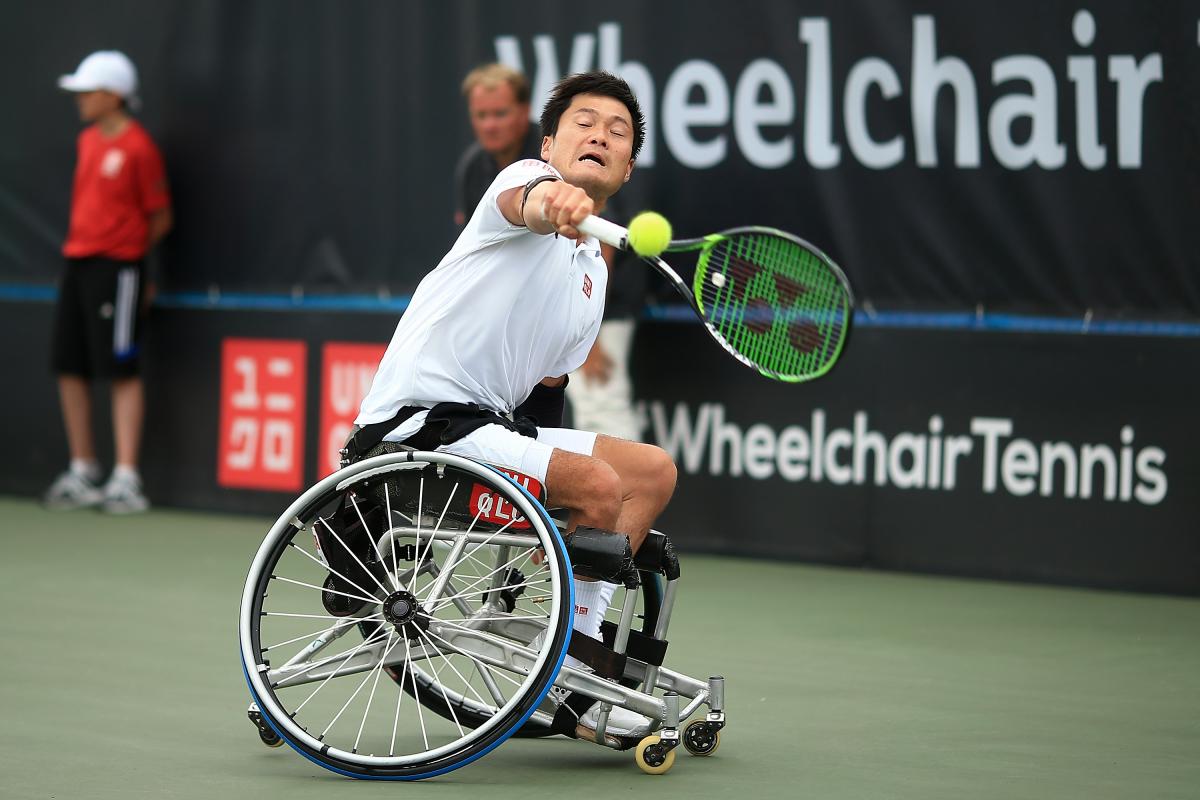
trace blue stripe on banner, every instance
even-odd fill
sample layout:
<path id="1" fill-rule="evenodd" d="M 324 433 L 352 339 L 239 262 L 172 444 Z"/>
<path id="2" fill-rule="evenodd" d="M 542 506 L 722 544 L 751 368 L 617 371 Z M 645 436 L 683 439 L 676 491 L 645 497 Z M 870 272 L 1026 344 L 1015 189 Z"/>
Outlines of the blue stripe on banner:
<path id="1" fill-rule="evenodd" d="M 1200 338 L 1200 322 L 1175 322 L 1144 320 L 1084 319 L 1076 317 L 1051 317 L 1002 313 L 885 311 L 868 312 L 857 310 L 854 319 L 855 326 L 867 328 L 1074 334 L 1191 338 Z M 235 293 L 173 292 L 160 294 L 154 302 L 159 307 L 210 310 L 257 310 L 291 312 L 329 311 L 347 311 L 396 314 L 405 311 L 411 296 L 345 295 L 323 296 L 258 293 Z M 0 301 L 25 302 L 53 302 L 58 294 L 54 285 L 0 285 Z M 689 323 L 695 320 L 695 314 L 685 305 L 658 305 L 645 308 L 643 318 L 655 321 Z"/>

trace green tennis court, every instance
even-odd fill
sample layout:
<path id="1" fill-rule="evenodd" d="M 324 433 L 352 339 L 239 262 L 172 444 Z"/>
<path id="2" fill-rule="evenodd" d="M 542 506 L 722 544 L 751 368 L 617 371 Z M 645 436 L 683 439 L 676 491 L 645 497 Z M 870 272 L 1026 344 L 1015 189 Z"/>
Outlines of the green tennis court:
<path id="1" fill-rule="evenodd" d="M 163 511 L 126 519 L 90 513 L 49 514 L 28 500 L 2 499 L 4 555 L 0 565 L 4 652 L 0 665 L 0 796 L 7 798 L 279 798 L 393 797 L 414 792 L 446 798 L 595 796 L 881 798 L 1195 798 L 1200 792 L 1200 601 L 822 568 L 687 554 L 667 662 L 693 674 L 725 674 L 729 723 L 719 752 L 705 760 L 680 751 L 673 771 L 663 776 L 643 775 L 630 756 L 564 739 L 507 742 L 471 766 L 421 785 L 358 782 L 328 773 L 287 749 L 266 749 L 245 717 L 248 696 L 240 671 L 236 640 L 238 599 L 248 561 L 267 524 L 265 519 Z"/>

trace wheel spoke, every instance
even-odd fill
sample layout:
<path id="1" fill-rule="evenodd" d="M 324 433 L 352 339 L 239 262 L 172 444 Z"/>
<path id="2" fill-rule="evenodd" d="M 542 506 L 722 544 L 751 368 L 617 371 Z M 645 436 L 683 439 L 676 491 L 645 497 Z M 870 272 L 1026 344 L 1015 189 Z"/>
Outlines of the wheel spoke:
<path id="1" fill-rule="evenodd" d="M 419 691 L 416 682 L 414 670 L 409 670 L 409 675 L 413 691 L 414 700 L 417 708 L 419 725 L 421 729 L 424 745 L 427 751 L 429 747 L 428 736 L 423 716 L 423 706 L 420 700 Z M 406 662 L 411 660 L 411 650 L 407 637 L 405 640 Z"/>
<path id="2" fill-rule="evenodd" d="M 260 652 L 265 653 L 283 646 L 307 639 L 313 639 L 332 634 L 339 631 L 343 628 L 357 624 L 360 620 L 356 618 L 347 619 L 343 618 L 342 623 L 313 632 L 299 636 L 261 648 Z"/>
<path id="3" fill-rule="evenodd" d="M 382 664 L 388 654 L 388 650 L 386 647 L 384 652 L 381 656 L 379 662 L 376 667 L 369 670 L 353 692 L 326 727 L 322 732 L 318 738 L 323 739 L 340 717 L 370 679 L 375 670 Z M 392 636 L 390 629 L 388 635 L 388 642 L 390 643 Z"/>
<path id="4" fill-rule="evenodd" d="M 378 558 L 380 564 L 384 564 L 384 559 L 377 543 L 376 538 L 370 531 L 363 514 L 356 500 L 355 495 L 351 493 L 348 496 L 352 506 L 353 506 L 367 536 Z M 395 591 L 403 588 L 398 583 L 394 572 L 388 575 Z"/>
<path id="5" fill-rule="evenodd" d="M 501 571 L 510 567 L 521 558 L 523 554 L 519 554 L 503 564 L 493 569 L 487 574 L 479 577 L 468 585 L 456 596 L 461 597 L 466 596 L 466 592 L 485 581 L 489 578 L 501 573 Z M 444 605 L 441 601 L 451 599 L 451 597 L 444 597 L 429 611 L 431 613 Z M 494 587 L 486 590 L 485 594 L 498 590 Z M 498 588 L 510 588 L 506 586 Z"/>
<path id="6" fill-rule="evenodd" d="M 353 648 L 341 661 L 340 667 L 346 663 L 364 647 L 383 640 L 377 631 Z M 293 712 L 293 716 L 301 711 L 305 705 L 322 690 L 337 673 L 335 668 Z M 310 671 L 316 667 L 337 660 L 342 654 L 338 654 L 313 663 L 295 674 L 303 674 Z"/>
<path id="7" fill-rule="evenodd" d="M 429 631 L 429 635 L 437 639 L 473 661 L 481 670 L 487 670 L 490 675 L 494 671 L 492 667 L 467 651 L 459 650 L 450 642 L 436 633 Z M 503 641 L 497 637 L 493 637 L 479 631 L 467 628 L 459 628 L 474 634 L 479 634 L 485 638 L 498 642 Z M 521 686 L 522 682 L 515 679 L 504 672 L 495 672 L 501 677 L 507 680 L 517 686 Z M 443 624 L 453 627 L 459 627 L 443 621 Z"/>
<path id="8" fill-rule="evenodd" d="M 487 705 L 487 702 L 483 698 L 455 666 L 448 656 L 439 648 L 425 632 L 418 629 L 419 633 L 426 642 L 443 658 L 445 662 L 463 683 L 464 687 L 472 693 L 481 704 Z M 439 672 L 435 669 L 435 678 L 440 686 L 442 686 Z M 446 701 L 449 706 L 450 702 L 447 697 Z M 442 693 L 445 698 L 444 687 Z"/>
<path id="9" fill-rule="evenodd" d="M 267 612 L 263 611 L 261 616 L 271 617 L 306 618 L 332 620 L 336 621 L 353 620 L 354 622 L 369 621 L 376 618 L 381 617 L 380 612 L 363 617 L 338 617 L 327 614 L 323 615 L 298 613 L 274 612 Z"/>
<path id="10" fill-rule="evenodd" d="M 454 706 L 450 701 L 445 691 L 444 685 L 438 678 L 438 671 L 434 668 L 435 678 L 435 682 L 442 696 L 451 715 L 453 721 L 458 730 L 460 736 L 464 736 L 465 733 L 454 710 Z M 431 659 L 426 648 L 425 640 L 429 637 L 422 636 L 421 647 L 426 660 L 432 663 Z M 449 663 L 448 659 L 435 648 L 433 649 L 440 654 L 445 661 Z"/>
<path id="11" fill-rule="evenodd" d="M 345 592 L 308 583 L 287 578 L 281 576 L 273 575 L 272 579 L 324 592 L 335 594 L 346 597 L 371 603 L 377 602 L 379 598 L 373 597 L 366 597 Z"/>
<path id="12" fill-rule="evenodd" d="M 439 604 L 431 609 L 430 613 L 441 608 L 445 601 L 451 600 L 455 597 L 460 597 L 476 596 L 489 593 L 496 590 L 487 587 L 486 589 L 464 592 L 451 596 L 444 596 L 439 599 Z M 549 581 L 539 581 L 531 582 L 527 581 L 504 587 L 510 589 L 532 586 L 546 583 Z"/>
<path id="13" fill-rule="evenodd" d="M 380 659 L 378 665 L 372 670 L 375 674 L 374 681 L 368 700 L 356 737 L 353 751 L 357 752 L 366 720 L 369 714 L 378 685 L 379 679 L 383 671 L 383 665 L 393 646 L 392 643 L 393 633 L 389 631 L 387 644 L 385 647 L 384 655 Z"/>
<path id="14" fill-rule="evenodd" d="M 299 552 L 319 566 L 323 570 L 325 570 L 337 576 L 354 588 L 366 595 L 372 595 L 373 593 L 365 589 L 357 583 L 351 580 L 336 570 L 308 552 L 293 542 L 289 544 L 293 549 Z"/>
<path id="15" fill-rule="evenodd" d="M 363 570 L 376 584 L 385 596 L 390 593 L 388 589 L 375 576 L 373 572 L 367 568 L 359 558 L 337 533 L 331 527 L 323 517 L 318 521 L 324 525 L 327 529 L 342 546 L 345 550 Z M 368 531 L 367 536 L 371 537 Z M 358 587 L 362 591 L 362 587 Z"/>

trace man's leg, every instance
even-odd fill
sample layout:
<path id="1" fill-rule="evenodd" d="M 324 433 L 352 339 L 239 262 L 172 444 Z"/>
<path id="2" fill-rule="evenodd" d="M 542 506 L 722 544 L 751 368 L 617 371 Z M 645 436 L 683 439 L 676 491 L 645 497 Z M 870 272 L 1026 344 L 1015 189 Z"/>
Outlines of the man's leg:
<path id="1" fill-rule="evenodd" d="M 606 436 L 598 435 L 593 451 L 593 457 L 608 464 L 618 476 L 622 500 L 620 514 L 612 530 L 629 535 L 632 547 L 636 551 L 647 536 L 649 530 L 668 503 L 674 491 L 677 478 L 677 470 L 670 456 L 659 447 Z"/>
<path id="2" fill-rule="evenodd" d="M 92 426 L 90 388 L 89 381 L 79 375 L 59 375 L 58 382 L 61 409 L 68 441 L 70 456 L 72 463 L 82 462 L 95 463 L 96 459 Z"/>
<path id="3" fill-rule="evenodd" d="M 102 501 L 103 496 L 97 485 L 102 475 L 95 453 L 91 419 L 90 382 L 82 376 L 69 374 L 60 374 L 58 380 L 60 402 L 70 453 L 69 469 L 60 474 L 44 495 L 43 501 L 48 508 L 58 510 L 68 510 L 95 506 Z"/>
<path id="4" fill-rule="evenodd" d="M 142 379 L 135 375 L 112 378 L 112 408 L 116 462 L 111 476 L 104 487 L 103 510 L 112 513 L 134 513 L 148 510 L 149 503 L 144 494 L 138 464 L 144 413 L 144 396 Z"/>
<path id="5" fill-rule="evenodd" d="M 140 375 L 126 378 L 114 379 L 112 383 L 112 407 L 116 460 L 117 467 L 123 466 L 136 471 L 138 466 L 140 445 L 144 418 L 144 385 Z"/>
<path id="6" fill-rule="evenodd" d="M 603 460 L 555 448 L 550 459 L 545 482 L 550 506 L 570 509 L 570 530 L 581 524 L 616 532 L 623 508 L 622 482 L 616 471 Z"/>

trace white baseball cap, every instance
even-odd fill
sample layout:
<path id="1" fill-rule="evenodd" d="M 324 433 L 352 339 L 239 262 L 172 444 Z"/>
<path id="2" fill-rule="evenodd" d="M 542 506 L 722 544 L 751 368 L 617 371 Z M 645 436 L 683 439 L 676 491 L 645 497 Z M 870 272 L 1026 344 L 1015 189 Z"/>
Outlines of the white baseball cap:
<path id="1" fill-rule="evenodd" d="M 137 95 L 138 85 L 137 71 L 130 59 L 119 51 L 109 50 L 95 52 L 85 57 L 73 74 L 61 76 L 58 80 L 58 87 L 71 92 L 81 92 L 107 90 L 123 98 L 135 110 L 141 105 Z"/>

